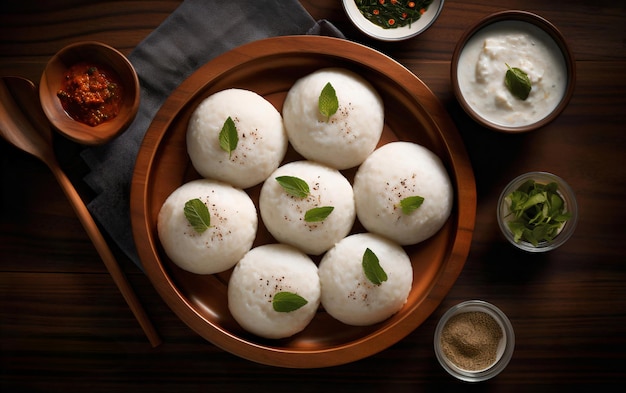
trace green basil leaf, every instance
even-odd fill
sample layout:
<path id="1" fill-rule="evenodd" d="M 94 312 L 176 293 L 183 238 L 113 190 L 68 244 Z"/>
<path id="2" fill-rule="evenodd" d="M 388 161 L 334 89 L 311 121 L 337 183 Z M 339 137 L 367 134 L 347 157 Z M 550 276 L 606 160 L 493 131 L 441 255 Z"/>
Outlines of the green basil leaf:
<path id="1" fill-rule="evenodd" d="M 369 281 L 378 286 L 387 281 L 388 277 L 386 273 L 379 263 L 379 259 L 371 249 L 367 248 L 363 254 L 362 263 L 363 270 L 365 275 Z"/>
<path id="2" fill-rule="evenodd" d="M 339 106 L 338 101 L 335 90 L 329 81 L 322 90 L 318 100 L 318 107 L 319 111 L 328 121 L 331 116 L 337 112 Z"/>
<path id="3" fill-rule="evenodd" d="M 527 73 L 518 68 L 511 68 L 507 63 L 506 65 L 508 69 L 505 75 L 505 85 L 514 96 L 522 100 L 526 100 L 528 97 L 532 88 L 530 80 Z"/>
<path id="4" fill-rule="evenodd" d="M 319 207 L 313 208 L 305 212 L 305 216 L 304 218 L 306 222 L 319 222 L 325 220 L 331 213 L 335 208 L 332 206 L 323 206 Z"/>
<path id="5" fill-rule="evenodd" d="M 230 116 L 226 120 L 220 132 L 219 137 L 220 148 L 229 154 L 229 158 L 234 150 L 236 149 L 238 142 L 238 135 L 235 123 Z"/>
<path id="6" fill-rule="evenodd" d="M 274 295 L 272 302 L 273 309 L 278 312 L 291 312 L 296 310 L 302 307 L 308 303 L 308 301 L 299 295 L 289 292 L 279 292 Z"/>
<path id="7" fill-rule="evenodd" d="M 210 214 L 208 209 L 206 205 L 198 198 L 187 201 L 184 206 L 184 214 L 188 221 L 195 231 L 201 234 L 207 230 L 210 226 Z"/>
<path id="8" fill-rule="evenodd" d="M 304 198 L 308 196 L 310 192 L 308 184 L 303 180 L 297 177 L 289 176 L 280 176 L 276 177 L 276 181 L 280 184 L 287 193 L 293 196 L 300 198 Z"/>
<path id="9" fill-rule="evenodd" d="M 405 198 L 400 201 L 400 206 L 402 210 L 402 211 L 405 215 L 409 215 L 410 214 L 421 206 L 424 201 L 424 198 L 420 196 L 410 196 Z"/>

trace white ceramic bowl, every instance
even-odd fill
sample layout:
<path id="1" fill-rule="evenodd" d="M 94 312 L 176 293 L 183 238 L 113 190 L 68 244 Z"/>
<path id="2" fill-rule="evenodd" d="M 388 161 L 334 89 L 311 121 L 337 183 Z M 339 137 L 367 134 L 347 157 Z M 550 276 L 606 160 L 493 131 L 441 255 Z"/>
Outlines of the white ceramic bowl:
<path id="1" fill-rule="evenodd" d="M 362 14 L 354 0 L 343 0 L 343 6 L 346 13 L 354 25 L 363 33 L 373 38 L 383 41 L 399 41 L 411 38 L 420 34 L 426 30 L 433 24 L 440 14 L 444 4 L 444 0 L 433 0 L 426 10 L 418 20 L 406 26 L 391 28 L 384 28 L 370 21 Z M 414 2 L 419 4 L 419 1 Z M 385 1 L 390 2 L 390 0 Z"/>
<path id="2" fill-rule="evenodd" d="M 496 376 L 508 365 L 514 351 L 515 341 L 515 337 L 513 328 L 508 318 L 500 309 L 493 305 L 484 301 L 478 300 L 470 300 L 461 303 L 449 309 L 441 318 L 436 328 L 434 338 L 434 346 L 436 357 L 443 368 L 451 375 L 460 380 L 468 382 L 478 382 L 487 380 Z M 442 344 L 442 337 L 444 330 L 450 319 L 460 314 L 470 312 L 482 312 L 492 317 L 501 329 L 502 335 L 497 345 L 495 361 L 485 368 L 478 370 L 467 370 L 460 367 L 452 360 L 448 358 Z"/>

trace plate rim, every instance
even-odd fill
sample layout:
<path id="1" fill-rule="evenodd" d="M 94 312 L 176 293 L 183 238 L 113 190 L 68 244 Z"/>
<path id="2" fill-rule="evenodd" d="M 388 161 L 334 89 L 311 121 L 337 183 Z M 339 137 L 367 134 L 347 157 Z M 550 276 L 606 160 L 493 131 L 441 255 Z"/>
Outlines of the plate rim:
<path id="1" fill-rule="evenodd" d="M 401 340 L 418 327 L 438 306 L 454 284 L 464 265 L 469 253 L 476 217 L 476 185 L 472 167 L 463 142 L 454 123 L 443 106 L 429 88 L 414 74 L 392 58 L 367 46 L 338 38 L 319 36 L 282 36 L 263 39 L 239 46 L 221 55 L 201 66 L 178 86 L 164 102 L 148 128 L 141 144 L 133 172 L 130 203 L 132 231 L 140 259 L 150 281 L 170 309 L 190 328 L 216 346 L 243 358 L 263 364 L 293 368 L 312 368 L 333 366 L 352 362 L 376 354 Z M 387 65 L 402 71 L 402 77 L 416 84 L 411 96 L 422 104 L 438 128 L 451 160 L 449 170 L 453 171 L 455 190 L 458 195 L 455 210 L 458 215 L 452 243 L 438 276 L 446 275 L 447 285 L 437 285 L 441 278 L 435 279 L 422 302 L 413 307 L 426 307 L 426 317 L 416 322 L 409 315 L 386 329 L 380 329 L 341 346 L 303 351 L 251 342 L 241 338 L 220 327 L 210 323 L 199 314 L 175 285 L 161 263 L 150 263 L 151 258 L 158 260 L 154 233 L 149 230 L 151 214 L 147 210 L 147 182 L 155 157 L 155 153 L 171 124 L 189 100 L 193 99 L 207 84 L 236 65 L 261 57 L 305 53 L 331 56 L 359 63 L 379 71 L 379 67 L 372 65 L 372 59 L 383 60 Z M 220 334 L 216 337 L 206 337 L 198 326 L 203 322 Z M 459 177 L 463 178 L 464 189 L 459 189 Z M 182 94 L 188 99 L 184 100 L 175 99 Z M 255 53 L 254 57 L 249 56 L 250 49 Z M 197 83 L 200 78 L 205 83 Z M 173 113 L 169 118 L 165 113 Z M 450 130 L 443 134 L 442 129 Z M 306 361 L 299 359 L 306 356 Z M 156 124 L 157 119 L 162 123 Z"/>

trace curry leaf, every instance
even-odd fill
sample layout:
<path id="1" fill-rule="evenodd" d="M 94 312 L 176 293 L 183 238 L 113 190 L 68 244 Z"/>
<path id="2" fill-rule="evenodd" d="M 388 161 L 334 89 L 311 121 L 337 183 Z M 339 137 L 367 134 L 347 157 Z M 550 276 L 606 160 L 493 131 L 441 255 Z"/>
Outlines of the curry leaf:
<path id="1" fill-rule="evenodd" d="M 564 201 L 559 193 L 557 183 L 540 184 L 531 180 L 526 182 L 509 194 L 506 198 L 510 204 L 510 209 L 513 219 L 507 224 L 514 237 L 514 242 L 526 241 L 536 246 L 541 242 L 553 240 L 563 225 L 571 216 L 566 210 Z"/>

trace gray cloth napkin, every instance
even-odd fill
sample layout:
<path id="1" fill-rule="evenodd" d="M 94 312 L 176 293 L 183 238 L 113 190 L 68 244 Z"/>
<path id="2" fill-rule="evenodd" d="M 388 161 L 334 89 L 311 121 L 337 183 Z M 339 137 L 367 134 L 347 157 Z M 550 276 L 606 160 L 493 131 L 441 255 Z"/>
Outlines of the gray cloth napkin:
<path id="1" fill-rule="evenodd" d="M 172 91 L 198 68 L 213 58 L 237 46 L 261 39 L 276 36 L 309 34 L 334 36 L 344 38 L 343 34 L 328 21 L 315 21 L 300 4 L 297 0 L 263 1 L 232 0 L 228 1 L 186 0 L 128 56 L 137 72 L 141 86 L 141 104 L 136 118 L 127 131 L 113 141 L 105 145 L 85 150 L 82 155 L 91 171 L 84 179 L 97 195 L 88 205 L 89 210 L 102 227 L 127 256 L 142 268 L 132 236 L 130 213 L 130 189 L 135 160 L 145 133 L 158 110 Z"/>

